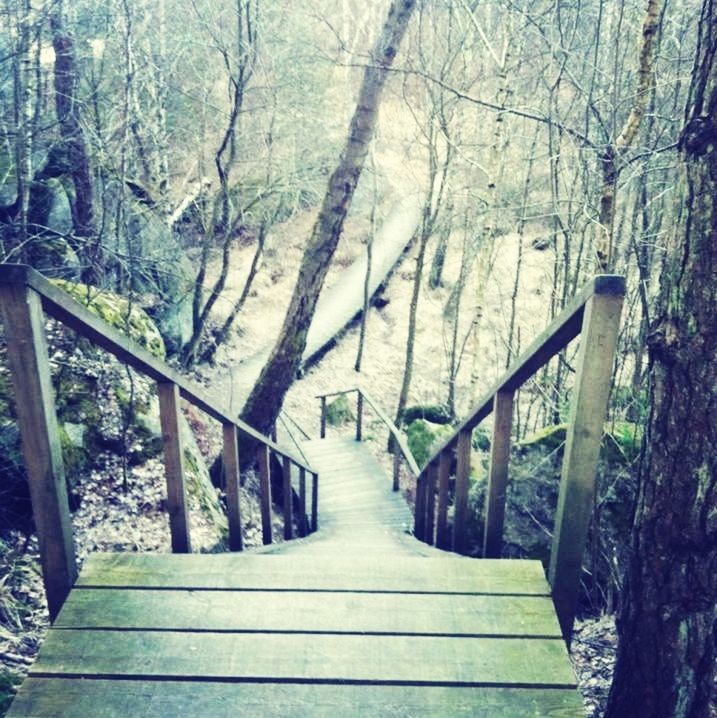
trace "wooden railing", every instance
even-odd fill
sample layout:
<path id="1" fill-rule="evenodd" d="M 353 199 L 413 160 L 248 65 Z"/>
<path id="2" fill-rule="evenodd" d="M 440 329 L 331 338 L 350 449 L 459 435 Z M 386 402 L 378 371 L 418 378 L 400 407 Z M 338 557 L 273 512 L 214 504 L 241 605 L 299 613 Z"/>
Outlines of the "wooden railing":
<path id="1" fill-rule="evenodd" d="M 230 551 L 243 550 L 240 504 L 239 439 L 243 435 L 256 447 L 260 478 L 260 495 L 263 543 L 272 543 L 272 512 L 270 452 L 282 462 L 286 538 L 292 538 L 292 466 L 299 470 L 299 533 L 303 535 L 317 527 L 318 475 L 309 464 L 239 420 L 195 384 L 181 376 L 126 336 L 115 330 L 29 267 L 18 265 L 0 265 L 0 315 L 4 325 L 9 367 L 15 394 L 23 454 L 27 472 L 50 616 L 54 620 L 76 579 L 77 572 L 61 447 L 48 359 L 44 322 L 44 313 L 77 332 L 134 369 L 157 382 L 164 453 L 171 543 L 173 552 L 190 552 L 191 548 L 180 423 L 180 400 L 184 399 L 222 424 L 223 452 Z M 306 520 L 306 474 L 312 477 L 311 523 Z"/>
<path id="2" fill-rule="evenodd" d="M 356 441 L 362 441 L 364 404 L 368 405 L 379 419 L 386 426 L 395 449 L 393 455 L 393 491 L 399 491 L 400 461 L 403 459 L 412 475 L 418 477 L 420 470 L 407 444 L 405 437 L 389 418 L 380 406 L 364 389 L 355 387 L 316 396 L 321 401 L 320 428 L 321 439 L 326 437 L 327 412 L 327 398 L 355 393 L 357 397 L 356 410 Z"/>
<path id="3" fill-rule="evenodd" d="M 594 278 L 483 397 L 457 429 L 430 458 L 417 480 L 414 532 L 417 538 L 444 549 L 464 553 L 467 547 L 468 499 L 472 430 L 490 414 L 494 414 L 483 531 L 483 556 L 488 558 L 501 556 L 514 394 L 521 386 L 572 340 L 580 334 L 580 348 L 565 447 L 548 579 L 563 633 L 568 642 L 572 631 L 579 590 L 582 562 L 592 511 L 597 463 L 602 437 L 625 287 L 624 277 L 602 274 Z M 455 473 L 452 531 L 448 525 L 449 489 L 451 473 Z"/>

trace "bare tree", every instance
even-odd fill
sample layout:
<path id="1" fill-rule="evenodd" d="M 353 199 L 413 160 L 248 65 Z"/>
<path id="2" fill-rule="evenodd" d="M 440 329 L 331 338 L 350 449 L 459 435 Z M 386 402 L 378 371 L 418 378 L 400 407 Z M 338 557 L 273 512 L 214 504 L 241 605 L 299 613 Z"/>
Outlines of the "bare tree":
<path id="1" fill-rule="evenodd" d="M 333 255 L 364 164 L 376 122 L 382 91 L 388 75 L 387 70 L 393 62 L 415 6 L 415 0 L 393 0 L 383 29 L 371 54 L 370 63 L 365 68 L 356 106 L 340 161 L 330 178 L 320 212 L 302 259 L 298 278 L 280 336 L 248 399 L 242 412 L 242 418 L 262 431 L 269 433 L 279 414 L 286 392 L 293 381 L 301 360 L 311 319 Z"/>

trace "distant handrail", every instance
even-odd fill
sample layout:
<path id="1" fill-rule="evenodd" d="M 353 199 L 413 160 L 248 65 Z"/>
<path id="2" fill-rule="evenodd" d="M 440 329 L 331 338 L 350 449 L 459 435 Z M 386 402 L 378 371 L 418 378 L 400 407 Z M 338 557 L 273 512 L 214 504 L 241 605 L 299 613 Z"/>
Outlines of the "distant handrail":
<path id="1" fill-rule="evenodd" d="M 243 546 L 239 491 L 239 436 L 244 436 L 256 445 L 259 468 L 263 543 L 272 543 L 272 513 L 270 452 L 279 456 L 282 461 L 285 518 L 284 537 L 292 538 L 291 465 L 299 469 L 300 536 L 309 531 L 306 519 L 306 473 L 312 476 L 311 530 L 317 529 L 318 474 L 302 455 L 302 460 L 236 417 L 194 383 L 181 376 L 130 338 L 116 330 L 28 266 L 0 264 L 0 310 L 5 328 L 7 350 L 37 532 L 50 618 L 54 620 L 76 579 L 77 572 L 58 425 L 50 376 L 43 313 L 59 321 L 133 368 L 157 382 L 167 485 L 167 503 L 173 552 L 190 552 L 191 548 L 180 423 L 180 396 L 221 423 L 223 428 L 223 454 L 230 550 L 241 551 Z"/>
<path id="2" fill-rule="evenodd" d="M 376 415 L 385 425 L 414 477 L 419 477 L 420 469 L 407 443 L 404 435 L 388 417 L 384 410 L 379 405 L 364 389 L 357 387 L 352 387 L 347 389 L 321 394 L 314 397 L 321 400 L 321 438 L 325 437 L 326 419 L 326 398 L 354 393 L 357 393 L 356 439 L 360 441 L 362 437 L 362 414 L 364 401 L 370 405 Z M 398 454 L 395 453 L 393 486 L 394 490 L 398 490 Z"/>
<path id="3" fill-rule="evenodd" d="M 488 414 L 495 413 L 487 484 L 483 541 L 483 557 L 499 557 L 501 552 L 508 474 L 512 415 L 515 391 L 580 334 L 581 344 L 565 448 L 549 573 L 551 591 L 565 639 L 569 642 L 577 603 L 583 552 L 590 522 L 597 462 L 608 398 L 621 311 L 625 292 L 625 278 L 614 275 L 595 276 L 570 302 L 562 312 L 483 396 L 466 418 L 432 455 L 417 478 L 414 535 L 424 542 L 461 553 L 467 550 L 468 502 L 472 431 Z M 454 475 L 452 532 L 448 530 L 448 511 L 451 475 Z"/>

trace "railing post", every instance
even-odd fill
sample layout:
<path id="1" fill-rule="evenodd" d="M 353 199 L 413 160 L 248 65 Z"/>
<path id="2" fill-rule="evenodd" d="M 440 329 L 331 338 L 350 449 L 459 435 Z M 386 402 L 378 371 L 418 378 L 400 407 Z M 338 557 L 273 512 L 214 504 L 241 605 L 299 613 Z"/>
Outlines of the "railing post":
<path id="1" fill-rule="evenodd" d="M 472 430 L 464 429 L 458 433 L 457 448 L 457 464 L 454 499 L 453 548 L 454 552 L 464 553 L 467 547 L 467 519 L 471 448 Z"/>
<path id="2" fill-rule="evenodd" d="M 362 429 L 363 407 L 363 395 L 361 391 L 357 389 L 357 407 L 356 430 L 356 440 L 361 442 L 362 438 Z"/>
<path id="3" fill-rule="evenodd" d="M 318 528 L 318 485 L 319 477 L 318 473 L 312 473 L 312 492 L 311 531 L 316 532 Z"/>
<path id="4" fill-rule="evenodd" d="M 232 423 L 223 423 L 223 455 L 228 522 L 229 528 L 229 547 L 231 551 L 243 551 L 242 527 L 240 505 L 240 469 L 238 447 L 238 436 L 237 427 Z"/>
<path id="5" fill-rule="evenodd" d="M 414 514 L 414 534 L 415 538 L 421 541 L 425 541 L 425 491 L 427 479 L 423 471 L 416 479 L 416 486 Z"/>
<path id="6" fill-rule="evenodd" d="M 484 558 L 497 558 L 501 555 L 510 450 L 510 441 L 513 406 L 513 391 L 497 391 L 494 397 L 493 408 L 494 421 L 491 445 L 490 465 L 486 495 L 483 552 Z"/>
<path id="7" fill-rule="evenodd" d="M 320 438 L 325 438 L 326 432 L 326 398 L 327 397 L 323 396 L 320 398 L 321 402 L 320 429 Z"/>
<path id="8" fill-rule="evenodd" d="M 0 287 L 0 310 L 5 330 L 8 360 L 15 398 L 25 466 L 27 471 L 34 518 L 38 536 L 43 576 L 50 618 L 53 622 L 76 579 L 77 573 L 62 454 L 49 367 L 43 315 L 39 296 L 26 286 L 18 284 Z"/>
<path id="9" fill-rule="evenodd" d="M 576 379 L 573 393 L 562 469 L 554 535 L 550 561 L 549 578 L 554 602 L 564 638 L 569 645 L 574 620 L 580 582 L 582 563 L 593 505 L 595 478 L 609 393 L 623 297 L 621 294 L 595 294 L 587 301 L 583 319 Z"/>
<path id="10" fill-rule="evenodd" d="M 285 540 L 291 540 L 293 537 L 293 510 L 291 478 L 291 461 L 288 457 L 284 457 L 282 466 L 283 492 L 284 526 L 284 536 Z"/>
<path id="11" fill-rule="evenodd" d="M 258 455 L 260 486 L 260 496 L 262 527 L 262 534 L 263 544 L 267 545 L 272 543 L 272 506 L 271 483 L 269 456 L 269 449 L 265 444 L 261 444 L 258 449 Z"/>
<path id="12" fill-rule="evenodd" d="M 301 537 L 305 537 L 308 533 L 306 507 L 306 470 L 302 467 L 299 468 L 299 508 L 300 512 L 299 521 L 299 533 Z"/>
<path id="13" fill-rule="evenodd" d="M 392 491 L 399 491 L 400 486 L 399 482 L 400 476 L 400 459 L 398 447 L 394 447 L 393 462 L 393 476 Z"/>
<path id="14" fill-rule="evenodd" d="M 191 553 L 191 547 L 184 467 L 184 460 L 180 429 L 180 397 L 177 385 L 172 382 L 157 382 L 160 419 L 164 451 L 164 459 L 167 490 L 167 503 L 170 527 L 172 549 L 173 553 Z"/>
<path id="15" fill-rule="evenodd" d="M 430 545 L 434 544 L 435 501 L 435 492 L 438 475 L 438 462 L 433 462 L 428 466 L 426 478 L 425 515 L 424 541 Z"/>
<path id="16" fill-rule="evenodd" d="M 438 501 L 436 531 L 436 546 L 442 549 L 450 549 L 451 542 L 448 528 L 447 513 L 448 509 L 449 493 L 450 471 L 452 460 L 452 452 L 449 448 L 440 453 L 438 468 Z"/>

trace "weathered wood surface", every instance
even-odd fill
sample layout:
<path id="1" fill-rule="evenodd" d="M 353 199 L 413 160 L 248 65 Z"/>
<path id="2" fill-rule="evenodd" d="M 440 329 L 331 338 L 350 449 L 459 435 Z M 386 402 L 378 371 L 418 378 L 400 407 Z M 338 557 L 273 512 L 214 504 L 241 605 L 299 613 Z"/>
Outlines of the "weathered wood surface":
<path id="1" fill-rule="evenodd" d="M 510 441 L 513 407 L 513 391 L 499 391 L 494 398 L 494 423 L 491 443 L 490 464 L 486 497 L 483 557 L 496 558 L 501 554 L 510 450 Z"/>
<path id="2" fill-rule="evenodd" d="M 623 298 L 619 295 L 594 295 L 586 305 L 575 387 L 573 391 L 565 447 L 549 572 L 553 596 L 565 639 L 570 641 L 579 592 L 583 556 L 593 509 L 596 471 L 608 401 Z"/>
<path id="3" fill-rule="evenodd" d="M 265 547 L 258 551 L 217 555 L 95 554 L 88 558 L 78 579 L 8 717 L 164 715 L 350 716 L 552 716 L 576 718 L 584 714 L 541 564 L 533 561 L 470 560 L 430 548 L 405 533 L 411 518 L 401 496 L 391 491 L 391 480 L 363 446 L 352 441 L 328 440 L 304 445 L 308 459 L 321 471 L 322 529 L 304 539 Z M 337 456 L 350 457 L 343 469 L 329 470 Z"/>
<path id="4" fill-rule="evenodd" d="M 46 596 L 51 620 L 57 615 L 77 576 L 77 572 L 61 445 L 54 400 L 40 297 L 32 290 L 24 286 L 0 286 L 0 315 L 3 322 L 10 370 L 35 523 L 37 530 Z"/>
<path id="5" fill-rule="evenodd" d="M 145 681 L 129 680 L 30 678 L 25 682 L 13 706 L 13 715 L 17 718 L 47 718 L 60 715 L 66 718 L 123 718 L 140 715 L 144 718 L 165 718 L 177 715 L 191 715 L 215 718 L 236 718 L 240 716 L 255 716 L 263 718 L 286 718 L 290 716 L 305 718 L 381 718 L 404 716 L 416 718 L 515 718 L 543 716 L 554 718 L 575 718 L 584 714 L 578 711 L 574 691 L 549 689 L 476 687 L 458 689 L 435 686 L 413 686 L 203 682 L 166 681 L 149 683 Z"/>
<path id="6" fill-rule="evenodd" d="M 169 517 L 172 551 L 179 553 L 191 553 L 191 546 L 189 520 L 184 464 L 184 456 L 180 431 L 180 399 L 178 387 L 173 383 L 158 382 L 157 387 L 164 454 L 164 463 L 167 491 L 167 509 Z"/>
<path id="7" fill-rule="evenodd" d="M 75 589 L 55 623 L 56 628 L 122 629 L 126 628 L 226 632 L 276 631 L 305 633 L 324 632 L 334 633 L 495 636 L 560 638 L 561 634 L 551 599 L 544 596 L 364 592 L 340 591 L 245 591 L 141 589 Z"/>

